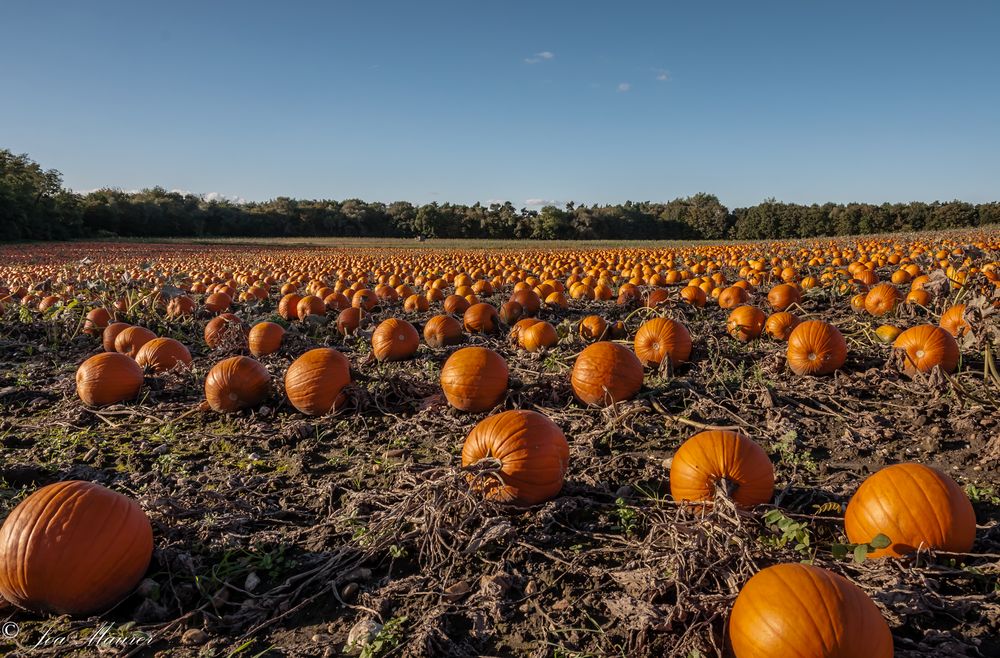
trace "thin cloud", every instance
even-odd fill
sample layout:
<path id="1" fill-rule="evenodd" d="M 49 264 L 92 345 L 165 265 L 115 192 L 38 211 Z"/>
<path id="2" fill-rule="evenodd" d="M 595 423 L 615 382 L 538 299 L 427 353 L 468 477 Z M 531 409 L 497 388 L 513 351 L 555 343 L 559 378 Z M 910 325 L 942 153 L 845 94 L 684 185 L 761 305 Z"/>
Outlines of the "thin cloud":
<path id="1" fill-rule="evenodd" d="M 631 87 L 631 84 L 627 82 L 623 82 L 618 84 L 617 91 L 622 93 L 630 91 Z"/>
<path id="2" fill-rule="evenodd" d="M 655 76 L 656 81 L 668 81 L 671 79 L 669 70 L 664 69 L 653 69 Z"/>
<path id="3" fill-rule="evenodd" d="M 557 206 L 561 205 L 561 201 L 539 198 L 530 198 L 525 200 L 525 206 L 531 207 L 552 206 Z"/>
<path id="4" fill-rule="evenodd" d="M 547 51 L 543 51 L 536 53 L 532 56 L 524 59 L 524 62 L 528 64 L 536 64 L 545 61 L 552 60 L 555 56 L 553 52 Z"/>

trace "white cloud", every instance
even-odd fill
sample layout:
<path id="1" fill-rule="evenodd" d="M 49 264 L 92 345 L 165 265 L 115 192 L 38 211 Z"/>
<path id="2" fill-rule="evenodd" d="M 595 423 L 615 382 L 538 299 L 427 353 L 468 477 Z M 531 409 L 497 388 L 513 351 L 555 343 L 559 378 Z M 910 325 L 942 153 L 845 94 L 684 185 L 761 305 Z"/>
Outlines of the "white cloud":
<path id="1" fill-rule="evenodd" d="M 543 61 L 552 60 L 555 56 L 553 52 L 547 51 L 544 51 L 536 53 L 531 57 L 525 58 L 524 62 L 528 64 L 534 64 L 539 63 Z"/>
<path id="2" fill-rule="evenodd" d="M 659 81 L 667 81 L 671 80 L 669 71 L 665 69 L 653 69 L 655 75 L 655 79 Z"/>
<path id="3" fill-rule="evenodd" d="M 528 207 L 557 206 L 562 205 L 560 201 L 540 198 L 530 198 L 525 200 L 524 205 Z"/>
<path id="4" fill-rule="evenodd" d="M 618 92 L 628 92 L 631 88 L 631 84 L 627 82 L 623 82 L 618 84 L 617 89 Z"/>
<path id="5" fill-rule="evenodd" d="M 484 203 L 485 206 L 489 206 L 495 204 L 502 205 L 507 202 L 507 200 L 501 199 L 487 199 Z"/>
<path id="6" fill-rule="evenodd" d="M 237 195 L 228 195 L 217 192 L 212 192 L 201 194 L 194 193 L 189 191 L 175 188 L 168 192 L 183 195 L 193 195 L 199 197 L 206 202 L 217 201 L 228 201 L 239 204 L 246 203 L 246 199 Z M 110 189 L 105 187 L 82 190 L 78 189 L 71 190 L 76 194 L 85 195 L 104 189 Z M 124 189 L 120 192 L 129 195 L 139 194 L 143 190 L 137 189 Z M 113 190 L 118 188 L 109 188 Z"/>

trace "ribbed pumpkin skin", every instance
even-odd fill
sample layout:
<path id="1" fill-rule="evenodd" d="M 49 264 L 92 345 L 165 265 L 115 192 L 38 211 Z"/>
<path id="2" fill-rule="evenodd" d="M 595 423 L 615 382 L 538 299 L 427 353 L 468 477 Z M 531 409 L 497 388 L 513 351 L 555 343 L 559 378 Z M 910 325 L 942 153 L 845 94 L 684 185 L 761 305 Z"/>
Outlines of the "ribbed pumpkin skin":
<path id="1" fill-rule="evenodd" d="M 498 315 L 502 322 L 508 326 L 512 325 L 520 319 L 524 315 L 524 310 L 521 304 L 515 301 L 508 301 L 500 307 Z"/>
<path id="2" fill-rule="evenodd" d="M 538 321 L 518 332 L 518 340 L 521 347 L 529 352 L 536 352 L 544 348 L 550 347 L 554 345 L 558 342 L 558 336 L 555 327 L 546 321 Z"/>
<path id="3" fill-rule="evenodd" d="M 447 360 L 442 368 L 440 381 L 445 396 L 451 406 L 463 411 L 478 413 L 491 409 L 502 401 L 507 390 L 509 373 L 506 361 L 494 351 L 480 346 L 469 346 L 456 351 Z"/>
<path id="4" fill-rule="evenodd" d="M 15 606 L 38 612 L 79 615 L 101 612 L 118 603 L 136 587 L 148 568 L 152 556 L 153 542 L 151 525 L 144 511 L 129 498 L 96 484 L 79 481 L 65 481 L 43 487 L 22 501 L 9 515 L 0 529 L 0 595 Z"/>
<path id="5" fill-rule="evenodd" d="M 259 357 L 271 354 L 275 352 L 280 348 L 285 332 L 284 328 L 275 323 L 266 321 L 255 324 L 250 330 L 248 336 L 248 342 L 250 351 L 255 357 Z"/>
<path id="6" fill-rule="evenodd" d="M 236 315 L 229 313 L 222 313 L 208 322 L 205 327 L 204 332 L 204 339 L 206 344 L 211 348 L 215 348 L 222 344 L 227 337 L 246 336 L 246 328 L 241 319 Z"/>
<path id="7" fill-rule="evenodd" d="M 425 341 L 430 347 L 439 348 L 446 346 L 455 345 L 461 343 L 463 339 L 463 329 L 461 323 L 454 318 L 448 315 L 438 315 L 429 319 L 425 325 L 423 333 Z"/>
<path id="8" fill-rule="evenodd" d="M 952 306 L 941 315 L 939 325 L 953 336 L 957 338 L 962 336 L 969 330 L 970 326 L 964 318 L 964 313 L 966 308 L 966 304 L 958 304 Z"/>
<path id="9" fill-rule="evenodd" d="M 350 372 L 350 362 L 343 354 L 333 348 L 317 348 L 306 352 L 299 357 L 289 366 L 284 379 L 285 392 L 292 405 L 303 414 L 317 416 L 332 412 L 342 400 L 343 388 L 351 383 Z"/>
<path id="10" fill-rule="evenodd" d="M 594 341 L 603 339 L 608 329 L 608 323 L 601 316 L 595 315 L 585 316 L 580 322 L 579 327 L 579 335 L 585 340 Z"/>
<path id="11" fill-rule="evenodd" d="M 707 296 L 704 290 L 696 286 L 688 285 L 681 289 L 680 294 L 681 299 L 691 305 L 697 307 L 704 307 L 707 300 Z"/>
<path id="12" fill-rule="evenodd" d="M 197 307 L 194 300 L 187 296 L 181 295 L 171 299 L 168 303 L 166 310 L 168 317 L 174 318 L 186 315 L 192 315 Z"/>
<path id="13" fill-rule="evenodd" d="M 499 317 L 498 313 L 494 307 L 487 303 L 478 303 L 470 306 L 463 315 L 464 328 L 468 331 L 474 333 L 495 333 L 499 327 Z"/>
<path id="14" fill-rule="evenodd" d="M 136 362 L 140 367 L 149 368 L 156 372 L 164 372 L 172 369 L 179 363 L 189 366 L 192 360 L 189 350 L 177 340 L 166 337 L 161 337 L 154 339 L 143 345 L 136 356 Z"/>
<path id="15" fill-rule="evenodd" d="M 325 316 L 326 312 L 326 305 L 321 298 L 312 295 L 308 295 L 301 298 L 296 305 L 296 315 L 299 320 L 303 320 L 310 315 L 321 316 Z"/>
<path id="16" fill-rule="evenodd" d="M 634 349 L 636 355 L 645 366 L 659 366 L 664 358 L 669 357 L 672 364 L 679 364 L 687 362 L 690 356 L 692 345 L 690 333 L 683 324 L 668 318 L 654 318 L 647 321 L 638 329 L 634 342 Z"/>
<path id="17" fill-rule="evenodd" d="M 686 440 L 676 452 L 671 463 L 670 476 L 671 495 L 677 502 L 714 500 L 716 483 L 723 478 L 737 487 L 731 498 L 739 505 L 748 507 L 769 502 L 773 495 L 774 481 L 773 467 L 766 453 L 757 443 L 737 432 L 718 430 L 698 433 Z"/>
<path id="18" fill-rule="evenodd" d="M 727 331 L 733 337 L 743 342 L 747 342 L 760 336 L 766 320 L 764 313 L 755 307 L 744 305 L 733 309 L 727 320 Z"/>
<path id="19" fill-rule="evenodd" d="M 736 286 L 732 286 L 724 289 L 719 295 L 718 302 L 720 307 L 728 310 L 744 304 L 750 297 L 744 288 Z"/>
<path id="20" fill-rule="evenodd" d="M 576 398 L 585 404 L 603 407 L 618 402 L 630 399 L 638 393 L 643 384 L 643 370 L 642 363 L 631 350 L 616 343 L 602 341 L 588 346 L 578 355 L 571 374 L 571 384 Z"/>
<path id="21" fill-rule="evenodd" d="M 864 299 L 865 310 L 870 314 L 877 317 L 890 313 L 900 301 L 900 294 L 896 288 L 891 283 L 880 283 L 870 289 Z"/>
<path id="22" fill-rule="evenodd" d="M 378 361 L 397 361 L 412 358 L 419 346 L 419 335 L 413 325 L 406 321 L 395 318 L 390 318 L 380 323 L 374 331 L 371 338 L 373 353 Z"/>
<path id="23" fill-rule="evenodd" d="M 295 293 L 287 293 L 279 301 L 278 312 L 281 317 L 286 320 L 298 320 L 298 305 L 302 297 Z"/>
<path id="24" fill-rule="evenodd" d="M 102 346 L 106 352 L 115 352 L 115 342 L 120 333 L 132 326 L 130 324 L 122 322 L 113 322 L 106 327 L 102 333 Z"/>
<path id="25" fill-rule="evenodd" d="M 443 304 L 443 308 L 446 313 L 461 315 L 469 308 L 470 304 L 464 297 L 456 294 L 452 294 L 445 298 Z"/>
<path id="26" fill-rule="evenodd" d="M 540 309 L 541 301 L 537 294 L 531 290 L 522 289 L 513 294 L 510 301 L 518 302 L 522 307 L 524 315 L 531 317 L 537 314 Z"/>
<path id="27" fill-rule="evenodd" d="M 491 416 L 478 423 L 466 438 L 462 452 L 462 463 L 464 468 L 490 457 L 501 461 L 500 474 L 502 483 L 492 476 L 484 475 L 477 480 L 477 486 L 487 498 L 520 506 L 530 506 L 546 501 L 557 495 L 562 487 L 565 473 L 568 467 L 569 451 L 568 444 L 562 430 L 546 416 L 530 410 L 512 410 Z"/>
<path id="28" fill-rule="evenodd" d="M 104 352 L 88 358 L 76 371 L 76 385 L 78 397 L 88 406 L 103 406 L 135 399 L 138 395 L 143 383 L 143 373 L 141 367 L 129 356 L 115 352 Z"/>
<path id="29" fill-rule="evenodd" d="M 764 326 L 764 330 L 772 339 L 780 341 L 786 341 L 800 321 L 794 314 L 786 311 L 781 311 L 773 314 L 767 318 Z"/>
<path id="30" fill-rule="evenodd" d="M 777 311 L 784 311 L 789 307 L 801 301 L 801 294 L 796 286 L 789 284 L 779 284 L 769 291 L 767 299 L 772 308 Z"/>
<path id="31" fill-rule="evenodd" d="M 822 375 L 832 373 L 844 364 L 847 354 L 847 347 L 845 339 L 839 330 L 831 324 L 817 320 L 808 320 L 797 325 L 792 331 L 788 339 L 786 357 L 789 368 L 798 375 Z"/>
<path id="32" fill-rule="evenodd" d="M 921 372 L 928 372 L 939 365 L 946 373 L 955 372 L 960 355 L 958 345 L 954 337 L 945 330 L 935 325 L 926 324 L 913 327 L 901 333 L 893 344 L 893 349 L 905 351 L 903 366 L 904 372 L 911 375 Z"/>
<path id="33" fill-rule="evenodd" d="M 352 334 L 367 325 L 368 321 L 368 313 L 362 309 L 357 307 L 350 307 L 340 312 L 337 319 L 336 324 L 338 332 L 345 336 Z"/>
<path id="34" fill-rule="evenodd" d="M 257 406 L 268 397 L 270 385 L 270 375 L 264 367 L 254 359 L 243 356 L 235 356 L 223 360 L 212 367 L 206 378 L 204 387 L 206 398 L 211 408 L 217 412 L 227 413 Z"/>
<path id="35" fill-rule="evenodd" d="M 218 292 L 210 295 L 205 299 L 204 304 L 205 308 L 211 312 L 216 313 L 227 311 L 232 303 L 232 299 L 227 293 Z"/>
<path id="36" fill-rule="evenodd" d="M 867 543 L 882 532 L 894 542 L 889 547 L 868 553 L 869 559 L 885 556 L 900 557 L 921 547 L 956 552 L 969 552 L 975 539 L 976 525 L 975 514 L 967 495 L 952 478 L 936 469 L 916 463 L 904 463 L 887 467 L 872 475 L 863 482 L 849 503 L 845 515 L 845 529 L 851 543 Z"/>
<path id="37" fill-rule="evenodd" d="M 744 585 L 735 602 L 729 621 L 729 637 L 735 658 L 893 658 L 893 643 L 891 632 L 879 609 L 861 589 L 842 576 L 818 567 L 797 563 L 785 563 L 766 568 L 755 575 Z"/>
<path id="38" fill-rule="evenodd" d="M 117 335 L 114 343 L 115 351 L 125 354 L 134 359 L 143 345 L 156 338 L 156 334 L 147 328 L 139 326 L 130 326 Z"/>
<path id="39" fill-rule="evenodd" d="M 83 329 L 84 333 L 92 335 L 100 335 L 111 322 L 111 315 L 108 310 L 102 307 L 98 307 L 93 309 L 87 313 Z"/>

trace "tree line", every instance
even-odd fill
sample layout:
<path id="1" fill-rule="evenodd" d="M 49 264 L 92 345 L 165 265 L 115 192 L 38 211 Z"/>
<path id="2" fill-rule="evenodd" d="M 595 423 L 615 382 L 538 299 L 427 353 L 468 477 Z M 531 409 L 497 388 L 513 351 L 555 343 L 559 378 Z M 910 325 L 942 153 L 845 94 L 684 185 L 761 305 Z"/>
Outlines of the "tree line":
<path id="1" fill-rule="evenodd" d="M 969 227 L 1000 223 L 1000 203 L 973 204 L 960 201 L 868 204 L 864 203 L 809 205 L 785 203 L 770 199 L 752 207 L 729 210 L 715 195 L 703 193 L 666 202 L 626 202 L 622 204 L 546 206 L 538 210 L 515 207 L 511 202 L 473 205 L 431 203 L 418 206 L 403 200 L 389 204 L 359 200 L 305 200 L 280 197 L 264 202 L 237 203 L 172 192 L 156 187 L 132 193 L 108 188 L 80 195 L 64 188 L 60 172 L 43 168 L 27 156 L 0 149 L 0 240 L 54 240 L 103 237 L 174 237 L 229 236 L 263 237 L 338 236 L 526 239 L 782 239 Z"/>

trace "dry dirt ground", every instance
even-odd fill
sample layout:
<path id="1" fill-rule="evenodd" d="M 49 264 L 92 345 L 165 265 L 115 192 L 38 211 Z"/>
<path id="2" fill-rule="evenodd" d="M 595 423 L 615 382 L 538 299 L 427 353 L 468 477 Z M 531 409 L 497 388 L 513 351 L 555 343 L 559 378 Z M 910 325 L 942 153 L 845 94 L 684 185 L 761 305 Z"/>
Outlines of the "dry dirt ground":
<path id="1" fill-rule="evenodd" d="M 464 414 L 447 407 L 438 384 L 439 368 L 452 350 L 421 347 L 414 361 L 381 365 L 370 359 L 367 334 L 342 339 L 329 323 L 291 324 L 281 351 L 263 359 L 277 387 L 264 408 L 227 416 L 197 409 L 207 368 L 238 349 L 209 351 L 202 339 L 203 318 L 172 322 L 149 314 L 130 319 L 189 345 L 195 358 L 192 372 L 151 377 L 141 402 L 93 411 L 75 396 L 74 372 L 80 361 L 100 349 L 97 339 L 77 333 L 80 319 L 69 314 L 43 322 L 9 305 L 0 322 L 0 517 L 39 486 L 69 477 L 97 481 L 137 498 L 152 520 L 157 550 L 140 590 L 100 619 L 44 618 L 9 609 L 0 612 L 19 625 L 17 638 L 0 638 L 6 656 L 95 655 L 79 643 L 103 621 L 124 639 L 149 632 L 151 641 L 117 654 L 177 656 L 340 656 L 351 632 L 369 626 L 374 636 L 365 656 L 674 656 L 688 658 L 724 655 L 727 614 L 740 587 L 753 572 L 776 562 L 807 560 L 851 577 L 877 602 L 892 630 L 898 656 L 1000 657 L 1000 391 L 983 380 L 983 351 L 965 351 L 958 376 L 905 378 L 888 362 L 889 348 L 873 341 L 873 320 L 852 314 L 845 300 L 816 289 L 806 296 L 801 312 L 836 322 L 851 349 L 846 366 L 832 377 L 802 379 L 786 371 L 783 345 L 766 339 L 740 345 L 724 332 L 725 310 L 674 305 L 660 312 L 685 322 L 695 340 L 691 363 L 669 373 L 648 372 L 639 398 L 601 411 L 574 402 L 568 372 L 583 343 L 574 330 L 579 317 L 592 313 L 626 321 L 631 335 L 648 314 L 608 302 L 572 301 L 570 310 L 541 312 L 564 336 L 556 348 L 531 356 L 498 337 L 468 337 L 500 351 L 511 366 L 511 387 L 501 408 L 534 408 L 561 425 L 571 445 L 570 469 L 561 496 L 534 509 L 515 511 L 486 504 L 471 495 L 457 467 L 464 437 L 485 414 Z M 885 465 L 906 460 L 923 462 L 950 473 L 973 499 L 979 526 L 973 553 L 856 562 L 831 550 L 844 539 L 842 509 L 863 478 Z M 775 505 L 745 513 L 723 503 L 706 513 L 677 508 L 667 493 L 670 455 L 701 424 L 736 427 L 766 447 L 776 467 Z M 350 357 L 354 378 L 347 407 L 335 416 L 308 419 L 289 406 L 280 389 L 283 373 L 296 355 L 326 344 Z M 66 646 L 35 647 L 45 633 L 78 639 Z M 278 320 L 272 300 L 242 316 Z M 900 325 L 926 321 L 925 311 L 904 311 Z M 399 309 L 376 312 L 370 328 Z M 420 329 L 430 314 L 406 316 Z M 506 296 L 484 299 L 500 306 Z"/>

